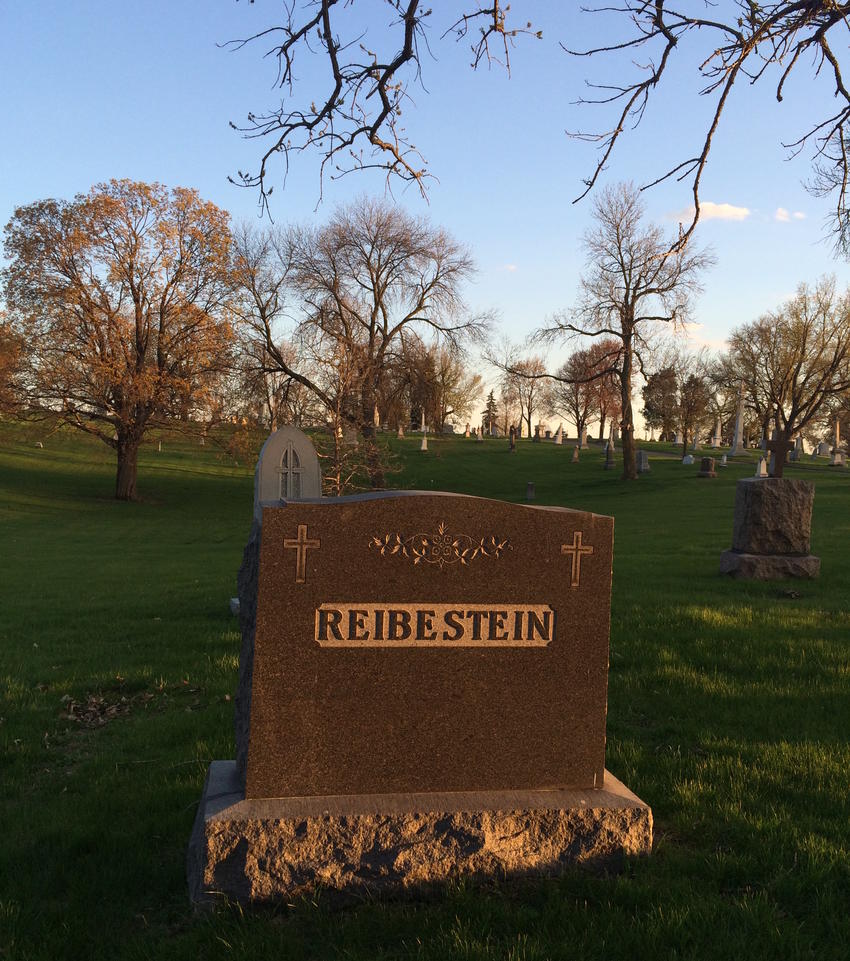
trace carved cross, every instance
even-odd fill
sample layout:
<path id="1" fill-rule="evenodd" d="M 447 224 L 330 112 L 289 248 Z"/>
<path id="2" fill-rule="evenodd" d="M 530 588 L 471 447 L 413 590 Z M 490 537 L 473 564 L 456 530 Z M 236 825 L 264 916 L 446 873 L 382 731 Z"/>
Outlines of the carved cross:
<path id="1" fill-rule="evenodd" d="M 571 555 L 572 559 L 571 574 L 571 587 L 578 587 L 580 579 L 580 568 L 582 555 L 593 554 L 594 550 L 592 546 L 582 545 L 583 531 L 575 531 L 572 544 L 565 544 L 561 545 L 561 555 Z"/>
<path id="2" fill-rule="evenodd" d="M 780 461 L 780 453 L 782 465 L 786 462 L 788 453 L 794 449 L 794 443 L 782 440 L 774 436 L 766 445 L 766 449 L 773 454 L 770 472 L 772 476 L 776 466 Z"/>
<path id="3" fill-rule="evenodd" d="M 312 539 L 307 538 L 307 524 L 299 524 L 297 529 L 298 533 L 297 539 L 288 538 L 284 539 L 283 546 L 288 549 L 296 549 L 297 553 L 296 562 L 296 574 L 295 583 L 306 583 L 306 551 L 310 548 L 320 548 L 321 544 L 320 539 L 316 538 Z"/>

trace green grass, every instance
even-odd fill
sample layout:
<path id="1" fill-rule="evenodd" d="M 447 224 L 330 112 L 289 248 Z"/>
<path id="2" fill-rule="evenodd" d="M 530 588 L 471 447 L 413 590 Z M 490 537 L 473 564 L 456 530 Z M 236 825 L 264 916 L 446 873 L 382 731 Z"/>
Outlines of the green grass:
<path id="1" fill-rule="evenodd" d="M 571 448 L 525 442 L 510 456 L 505 442 L 431 438 L 424 454 L 416 437 L 388 440 L 403 466 L 399 486 L 457 491 L 523 501 L 528 480 L 535 481 L 537 500 L 616 516 L 607 765 L 653 808 L 656 821 L 655 853 L 611 877 L 576 871 L 556 881 L 453 885 L 429 901 L 365 902 L 343 911 L 326 909 L 322 898 L 261 910 L 230 908 L 196 917 L 188 907 L 184 870 L 186 845 L 208 762 L 233 756 L 232 712 L 240 643 L 227 608 L 251 516 L 252 469 L 175 435 L 146 444 L 140 461 L 140 504 L 113 502 L 114 466 L 110 452 L 90 440 L 57 432 L 35 449 L 35 436 L 0 423 L 0 958 L 349 958 L 354 959 L 837 958 L 850 956 L 850 825 L 848 721 L 850 717 L 850 556 L 850 474 L 808 462 L 787 472 L 816 482 L 813 551 L 823 559 L 817 582 L 760 584 L 729 581 L 716 574 L 720 552 L 730 545 L 735 481 L 755 468 L 751 457 L 704 481 L 660 445 L 650 445 L 652 473 L 625 485 L 595 447 L 571 464 Z"/>

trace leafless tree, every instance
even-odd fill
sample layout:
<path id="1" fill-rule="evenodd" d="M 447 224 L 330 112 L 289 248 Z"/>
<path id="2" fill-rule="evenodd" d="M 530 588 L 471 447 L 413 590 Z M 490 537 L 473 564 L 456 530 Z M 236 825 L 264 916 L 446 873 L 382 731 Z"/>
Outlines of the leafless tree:
<path id="1" fill-rule="evenodd" d="M 584 445 L 587 425 L 594 419 L 599 419 L 601 440 L 606 423 L 620 408 L 619 391 L 616 387 L 615 376 L 620 349 L 620 341 L 609 338 L 594 342 L 587 348 L 574 352 L 558 370 L 551 383 L 551 403 L 554 410 L 564 413 L 576 426 L 580 448 Z"/>
<path id="2" fill-rule="evenodd" d="M 850 292 L 837 294 L 834 278 L 824 278 L 814 288 L 802 284 L 794 297 L 775 311 L 734 330 L 729 340 L 731 355 L 751 394 L 762 397 L 770 407 L 780 444 L 776 451 L 774 475 L 781 478 L 792 436 L 816 419 L 824 407 L 850 389 Z"/>
<path id="3" fill-rule="evenodd" d="M 445 231 L 388 203 L 363 198 L 336 211 L 325 226 L 293 229 L 245 256 L 241 284 L 248 296 L 244 318 L 265 344 L 272 367 L 313 391 L 329 411 L 336 410 L 370 439 L 374 434 L 374 413 L 388 369 L 402 361 L 406 336 L 427 334 L 457 352 L 487 331 L 488 317 L 468 315 L 460 291 L 474 269 L 470 254 Z M 309 357 L 334 376 L 316 377 L 293 365 L 279 350 L 281 327 L 289 317 L 301 357 Z M 379 470 L 373 480 L 380 487 Z M 347 397 L 336 395 L 343 388 Z"/>
<path id="4" fill-rule="evenodd" d="M 617 341 L 617 351 L 611 369 L 619 380 L 621 403 L 621 428 L 625 479 L 637 479 L 632 408 L 633 379 L 636 365 L 643 370 L 643 353 L 660 324 L 680 328 L 688 317 L 691 297 L 700 290 L 700 273 L 714 262 L 711 254 L 691 247 L 683 248 L 672 245 L 657 225 L 643 223 L 644 207 L 639 192 L 631 184 L 617 184 L 607 188 L 594 199 L 594 224 L 583 237 L 587 265 L 580 282 L 579 302 L 573 310 L 558 317 L 537 335 L 545 341 L 574 337 L 612 338 Z"/>
<path id="5" fill-rule="evenodd" d="M 616 7 L 599 5 L 588 12 L 615 16 L 628 25 L 626 39 L 571 54 L 589 57 L 610 53 L 629 60 L 616 66 L 616 76 L 607 83 L 592 85 L 598 94 L 583 101 L 595 105 L 615 105 L 612 125 L 602 132 L 573 134 L 600 145 L 599 161 L 585 184 L 584 196 L 595 184 L 625 131 L 640 124 L 652 93 L 673 84 L 674 62 L 690 55 L 703 83 L 701 94 L 712 100 L 713 108 L 702 140 L 691 155 L 675 159 L 648 187 L 671 178 L 690 181 L 693 200 L 693 217 L 676 241 L 682 247 L 690 237 L 700 217 L 700 188 L 712 146 L 725 111 L 738 88 L 770 78 L 779 102 L 790 79 L 807 70 L 826 81 L 836 103 L 823 116 L 811 120 L 809 127 L 783 145 L 794 154 L 812 148 L 815 174 L 811 187 L 816 193 L 836 193 L 834 232 L 838 248 L 846 254 L 850 240 L 850 213 L 848 209 L 847 123 L 850 118 L 850 94 L 842 76 L 841 60 L 846 50 L 846 33 L 850 3 L 833 0 L 787 0 L 765 3 L 752 0 L 726 0 L 680 5 L 664 0 L 624 0 Z M 624 70 L 637 69 L 636 79 L 623 79 Z"/>
<path id="6" fill-rule="evenodd" d="M 545 362 L 540 356 L 534 356 L 503 367 L 502 392 L 514 397 L 519 408 L 520 425 L 525 421 L 527 429 L 527 437 L 533 437 L 532 423 L 535 412 L 546 409 L 549 403 L 550 377 L 547 373 Z"/>
<path id="7" fill-rule="evenodd" d="M 848 209 L 847 121 L 850 116 L 850 93 L 841 73 L 850 3 L 839 0 L 783 0 L 769 3 L 744 0 L 673 4 L 668 0 L 623 0 L 615 6 L 601 3 L 581 9 L 587 17 L 603 17 L 606 37 L 625 29 L 620 39 L 579 51 L 561 36 L 562 49 L 576 57 L 614 57 L 610 79 L 589 84 L 593 92 L 581 102 L 592 105 L 595 117 L 610 107 L 613 117 L 605 129 L 571 134 L 599 145 L 599 158 L 577 200 L 594 187 L 625 132 L 640 124 L 652 95 L 679 82 L 674 70 L 681 61 L 698 74 L 703 94 L 713 104 L 701 140 L 682 157 L 670 158 L 649 186 L 671 178 L 689 182 L 694 203 L 691 223 L 673 242 L 685 245 L 699 220 L 702 178 L 725 111 L 741 86 L 771 82 L 778 102 L 792 79 L 822 80 L 835 102 L 783 145 L 793 154 L 812 149 L 814 173 L 810 186 L 813 192 L 835 194 L 834 238 L 841 253 L 850 253 L 850 213 Z M 384 22 L 367 24 L 353 4 L 340 0 L 286 0 L 281 24 L 224 45 L 234 50 L 261 45 L 276 68 L 274 84 L 284 95 L 280 106 L 248 114 L 243 124 L 230 124 L 244 135 L 264 142 L 257 172 L 239 172 L 234 182 L 257 188 L 264 207 L 273 188 L 268 185 L 270 160 L 280 154 L 286 172 L 292 154 L 312 150 L 319 154 L 321 176 L 340 177 L 354 170 L 376 168 L 386 172 L 388 182 L 395 178 L 416 184 L 424 194 L 429 173 L 427 163 L 413 143 L 409 122 L 401 123 L 402 110 L 413 106 L 410 85 L 422 82 L 423 59 L 434 44 L 447 38 L 471 43 L 471 67 L 498 62 L 510 71 L 511 46 L 519 35 L 543 36 L 521 14 L 533 6 L 492 0 L 445 3 L 435 10 L 416 0 L 386 0 Z M 310 57 L 324 68 L 319 81 L 299 82 L 296 67 Z"/>
<path id="8" fill-rule="evenodd" d="M 258 138 L 269 144 L 262 153 L 257 173 L 239 172 L 233 182 L 259 188 L 263 207 L 274 187 L 267 185 L 269 160 L 281 154 L 287 172 L 291 154 L 313 149 L 320 155 L 320 182 L 329 168 L 334 179 L 354 170 L 377 168 L 403 181 L 416 183 L 424 194 L 428 166 L 400 121 L 403 109 L 412 103 L 408 90 L 411 83 L 421 80 L 422 53 L 430 47 L 426 26 L 434 11 L 417 0 L 386 0 L 384 30 L 370 30 L 344 0 L 287 0 L 282 24 L 224 45 L 234 51 L 255 44 L 266 44 L 265 56 L 276 62 L 275 87 L 285 92 L 281 106 L 261 113 L 248 112 L 246 124 L 231 126 L 249 138 Z M 508 6 L 499 0 L 490 0 L 489 6 L 478 3 L 458 7 L 442 27 L 442 37 L 472 38 L 473 67 L 482 62 L 500 62 L 510 70 L 510 47 L 518 33 L 533 33 L 530 22 L 519 29 L 505 23 Z M 305 89 L 298 83 L 296 65 L 308 57 L 318 57 L 324 68 L 321 89 Z"/>

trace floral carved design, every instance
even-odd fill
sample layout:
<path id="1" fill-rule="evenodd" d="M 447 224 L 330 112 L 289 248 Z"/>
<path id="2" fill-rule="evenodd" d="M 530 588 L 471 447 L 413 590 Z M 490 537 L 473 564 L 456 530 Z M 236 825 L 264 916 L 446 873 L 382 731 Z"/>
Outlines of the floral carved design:
<path id="1" fill-rule="evenodd" d="M 479 557 L 499 558 L 502 552 L 512 548 L 508 539 L 500 539 L 492 535 L 478 540 L 466 534 L 453 534 L 448 531 L 445 522 L 440 522 L 436 531 L 430 534 L 418 533 L 404 538 L 397 532 L 372 537 L 368 546 L 378 549 L 382 556 L 398 555 L 412 559 L 414 564 L 427 563 L 442 567 L 455 564 L 467 565 Z"/>

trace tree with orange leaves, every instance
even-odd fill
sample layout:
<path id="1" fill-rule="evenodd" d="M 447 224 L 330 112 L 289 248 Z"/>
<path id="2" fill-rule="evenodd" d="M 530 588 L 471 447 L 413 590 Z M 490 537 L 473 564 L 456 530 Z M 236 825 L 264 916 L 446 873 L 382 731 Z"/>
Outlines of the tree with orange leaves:
<path id="1" fill-rule="evenodd" d="M 3 270 L 3 284 L 13 330 L 22 341 L 24 369 L 20 382 L 29 414 L 51 416 L 101 439 L 117 451 L 116 499 L 135 500 L 138 450 L 147 429 L 202 402 L 212 380 L 227 367 L 233 334 L 228 316 L 230 232 L 227 213 L 200 198 L 195 190 L 114 179 L 70 200 L 42 200 L 17 209 L 5 229 L 5 252 L 10 264 Z"/>

